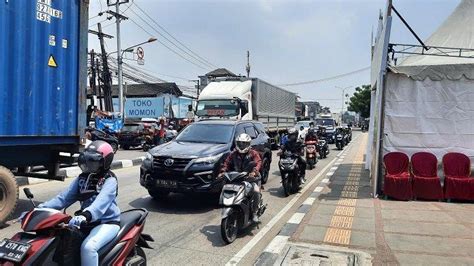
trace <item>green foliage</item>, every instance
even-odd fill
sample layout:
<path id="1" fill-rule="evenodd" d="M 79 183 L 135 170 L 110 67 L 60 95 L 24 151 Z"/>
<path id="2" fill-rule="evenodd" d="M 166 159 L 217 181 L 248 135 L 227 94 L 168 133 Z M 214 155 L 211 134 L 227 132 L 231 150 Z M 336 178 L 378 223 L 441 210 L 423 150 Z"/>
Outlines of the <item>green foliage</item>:
<path id="1" fill-rule="evenodd" d="M 348 110 L 351 111 L 359 113 L 361 117 L 366 118 L 370 117 L 370 110 L 371 90 L 371 86 L 369 85 L 364 85 L 355 89 L 356 91 L 352 97 L 350 99 Z"/>

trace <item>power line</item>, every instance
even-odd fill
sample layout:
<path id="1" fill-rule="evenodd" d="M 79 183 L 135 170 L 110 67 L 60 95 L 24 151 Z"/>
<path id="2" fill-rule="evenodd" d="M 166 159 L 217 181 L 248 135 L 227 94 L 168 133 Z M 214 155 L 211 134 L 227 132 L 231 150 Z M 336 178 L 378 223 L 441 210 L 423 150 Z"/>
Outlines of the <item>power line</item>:
<path id="1" fill-rule="evenodd" d="M 204 70 L 210 70 L 201 66 L 190 60 L 174 50 L 170 47 L 161 41 L 159 40 L 157 40 L 157 41 L 169 50 L 177 55 L 183 59 L 196 66 Z M 153 34 L 152 34 L 141 26 L 141 25 L 134 21 L 133 19 L 129 18 L 130 21 L 140 28 L 145 32 L 151 37 L 153 37 Z"/>
<path id="2" fill-rule="evenodd" d="M 177 45 L 171 40 L 168 38 L 147 21 L 144 19 L 137 13 L 132 9 L 129 10 L 134 14 L 142 21 L 152 29 L 166 40 L 172 45 L 191 58 L 200 64 L 201 64 L 207 68 L 212 68 L 212 65 L 210 65 L 196 57 L 191 54 Z"/>
<path id="3" fill-rule="evenodd" d="M 370 69 L 370 67 L 367 67 L 360 69 L 350 72 L 334 76 L 317 80 L 308 81 L 285 84 L 281 84 L 277 86 L 283 86 L 287 87 L 292 86 L 296 86 L 310 84 L 318 83 L 327 81 L 332 80 L 338 79 L 343 77 L 352 75 L 358 73 L 363 72 Z"/>
<path id="4" fill-rule="evenodd" d="M 218 67 L 199 55 L 192 50 L 191 49 L 176 38 L 170 33 L 154 19 L 145 11 L 136 3 L 134 2 L 133 4 L 147 17 L 153 22 L 162 30 L 167 34 L 174 40 L 177 42 L 190 52 L 199 58 L 204 61 L 209 65 L 213 67 L 218 68 Z"/>

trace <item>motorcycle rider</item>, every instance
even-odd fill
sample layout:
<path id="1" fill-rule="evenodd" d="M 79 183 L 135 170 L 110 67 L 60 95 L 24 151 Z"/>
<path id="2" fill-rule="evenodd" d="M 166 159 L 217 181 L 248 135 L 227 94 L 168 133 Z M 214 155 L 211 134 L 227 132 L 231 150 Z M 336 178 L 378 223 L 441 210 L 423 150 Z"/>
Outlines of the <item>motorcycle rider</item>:
<path id="1" fill-rule="evenodd" d="M 314 127 L 314 123 L 312 122 L 310 122 L 308 132 L 305 137 L 305 142 L 308 141 L 317 141 L 318 139 L 318 135 L 317 137 L 316 131 Z"/>
<path id="2" fill-rule="evenodd" d="M 296 155 L 298 155 L 298 164 L 300 168 L 300 173 L 301 183 L 304 184 L 306 180 L 305 177 L 306 165 L 306 161 L 303 157 L 303 152 L 304 144 L 299 140 L 298 136 L 298 132 L 295 128 L 292 128 L 288 129 L 288 140 L 285 144 L 281 146 L 281 150 L 278 154 L 282 154 L 286 151 L 288 151 Z"/>
<path id="3" fill-rule="evenodd" d="M 235 148 L 226 159 L 220 172 L 219 178 L 223 177 L 224 173 L 233 171 L 240 172 L 249 172 L 247 183 L 248 181 L 252 186 L 251 198 L 253 203 L 251 207 L 252 211 L 252 219 L 254 223 L 259 223 L 259 219 L 257 213 L 261 199 L 260 180 L 259 180 L 262 161 L 259 153 L 251 148 L 251 138 L 247 133 L 242 133 L 235 139 Z M 250 165 L 253 161 L 254 166 Z M 252 169 L 248 168 L 252 167 Z"/>
<path id="4" fill-rule="evenodd" d="M 118 191 L 118 183 L 117 178 L 110 168 L 114 155 L 112 147 L 106 142 L 98 140 L 91 143 L 80 155 L 78 159 L 79 166 L 83 172 L 76 178 L 72 182 L 67 189 L 52 199 L 39 205 L 38 208 L 50 208 L 60 210 L 68 207 L 78 201 L 80 202 L 81 208 L 69 222 L 68 226 L 72 228 L 79 228 L 83 222 L 93 227 L 81 246 L 81 265 L 98 265 L 99 261 L 98 250 L 115 238 L 120 228 L 120 210 L 117 205 L 116 199 Z"/>

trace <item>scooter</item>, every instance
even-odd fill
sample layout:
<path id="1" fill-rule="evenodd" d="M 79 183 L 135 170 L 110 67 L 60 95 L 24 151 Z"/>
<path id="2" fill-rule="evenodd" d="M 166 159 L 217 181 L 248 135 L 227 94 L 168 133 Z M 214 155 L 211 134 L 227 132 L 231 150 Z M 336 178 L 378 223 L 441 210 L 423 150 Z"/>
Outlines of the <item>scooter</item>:
<path id="1" fill-rule="evenodd" d="M 305 150 L 307 165 L 308 165 L 310 170 L 314 168 L 317 162 L 317 144 L 318 142 L 314 140 L 309 140 L 305 142 Z"/>
<path id="2" fill-rule="evenodd" d="M 336 146 L 338 150 L 342 150 L 345 144 L 344 136 L 340 133 L 339 132 L 336 136 L 335 140 Z"/>
<path id="3" fill-rule="evenodd" d="M 326 158 L 329 153 L 329 149 L 327 141 L 323 138 L 320 138 L 318 141 L 318 149 L 320 157 L 320 159 Z"/>
<path id="4" fill-rule="evenodd" d="M 282 188 L 283 186 L 285 196 L 289 196 L 291 194 L 296 193 L 300 189 L 301 183 L 300 171 L 298 163 L 298 155 L 292 153 L 286 150 L 280 157 L 279 165 L 282 181 Z"/>
<path id="5" fill-rule="evenodd" d="M 224 174 L 225 182 L 220 197 L 219 203 L 223 206 L 221 222 L 221 235 L 223 240 L 228 244 L 232 243 L 236 238 L 239 231 L 248 227 L 254 224 L 251 218 L 251 206 L 253 206 L 252 198 L 251 198 L 253 186 L 245 180 L 248 176 L 248 172 L 230 172 Z M 258 217 L 262 216 L 266 209 L 266 205 L 263 204 L 263 200 L 261 198 L 258 206 L 259 206 L 257 213 Z"/>
<path id="6" fill-rule="evenodd" d="M 33 201 L 33 195 L 27 187 L 24 192 L 35 208 L 22 218 L 21 227 L 24 232 L 19 232 L 10 239 L 0 240 L 0 265 L 80 265 L 80 247 L 86 236 L 84 232 L 87 228 L 88 224 L 81 224 L 81 229 L 68 228 L 67 224 L 72 216 L 54 209 L 44 208 L 37 208 Z M 146 258 L 143 248 L 152 249 L 147 242 L 154 241 L 152 237 L 142 233 L 148 213 L 147 209 L 134 209 L 122 212 L 120 219 L 120 228 L 117 237 L 98 251 L 100 265 L 146 265 Z M 88 229 L 92 229 L 91 224 Z"/>

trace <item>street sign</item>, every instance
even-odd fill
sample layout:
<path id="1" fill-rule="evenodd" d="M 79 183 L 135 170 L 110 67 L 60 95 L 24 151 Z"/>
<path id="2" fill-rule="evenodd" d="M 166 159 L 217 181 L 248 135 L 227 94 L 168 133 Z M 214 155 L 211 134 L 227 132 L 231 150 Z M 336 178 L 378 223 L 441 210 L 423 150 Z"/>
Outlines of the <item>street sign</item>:
<path id="1" fill-rule="evenodd" d="M 128 0 L 107 0 L 107 5 L 109 6 L 113 6 L 117 4 L 117 3 L 120 4 L 127 3 L 130 1 Z"/>
<path id="2" fill-rule="evenodd" d="M 144 49 L 142 47 L 138 47 L 136 53 L 138 57 L 138 59 L 144 59 Z"/>

